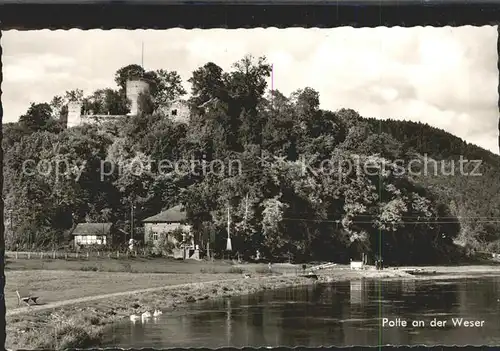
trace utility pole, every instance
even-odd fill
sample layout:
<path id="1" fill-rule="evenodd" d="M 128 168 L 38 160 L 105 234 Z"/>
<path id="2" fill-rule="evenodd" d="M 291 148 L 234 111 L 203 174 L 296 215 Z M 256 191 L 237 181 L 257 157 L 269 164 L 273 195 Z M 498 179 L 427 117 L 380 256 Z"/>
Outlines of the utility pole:
<path id="1" fill-rule="evenodd" d="M 209 236 L 207 243 L 207 257 L 210 261 L 211 256 L 210 255 L 210 238 Z"/>
<path id="2" fill-rule="evenodd" d="M 245 200 L 245 227 L 246 229 L 248 214 L 248 205 L 249 195 L 247 192 Z"/>
<path id="3" fill-rule="evenodd" d="M 133 239 L 134 235 L 134 203 L 132 199 L 131 201 L 131 239 Z"/>

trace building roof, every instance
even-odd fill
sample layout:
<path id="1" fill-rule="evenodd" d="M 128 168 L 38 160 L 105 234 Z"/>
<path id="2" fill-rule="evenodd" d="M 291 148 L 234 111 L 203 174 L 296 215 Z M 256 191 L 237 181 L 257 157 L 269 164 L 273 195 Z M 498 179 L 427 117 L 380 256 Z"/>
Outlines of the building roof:
<path id="1" fill-rule="evenodd" d="M 183 209 L 182 205 L 178 205 L 176 206 L 161 212 L 153 216 L 147 218 L 143 220 L 143 222 L 158 223 L 180 222 L 185 221 L 187 217 L 186 213 Z"/>
<path id="2" fill-rule="evenodd" d="M 110 232 L 110 228 L 111 230 L 112 223 L 79 223 L 73 231 L 72 234 L 73 236 L 82 235 L 80 236 L 98 235 L 96 236 L 103 235 L 108 235 Z"/>

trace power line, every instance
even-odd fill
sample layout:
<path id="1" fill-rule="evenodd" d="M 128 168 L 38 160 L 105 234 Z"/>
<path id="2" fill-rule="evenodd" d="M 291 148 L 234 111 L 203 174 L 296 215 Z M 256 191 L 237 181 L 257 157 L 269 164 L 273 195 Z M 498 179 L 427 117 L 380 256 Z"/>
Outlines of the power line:
<path id="1" fill-rule="evenodd" d="M 491 220 L 500 220 L 500 216 L 425 216 L 412 215 L 408 216 L 398 216 L 401 218 L 413 218 L 417 219 L 419 218 L 440 219 L 476 219 Z M 367 217 L 374 218 L 378 215 L 376 214 L 356 214 L 355 217 Z M 295 212 L 294 210 L 293 214 L 311 214 L 311 212 Z"/>
<path id="2" fill-rule="evenodd" d="M 458 221 L 430 221 L 416 221 L 412 222 L 408 221 L 400 221 L 395 224 L 446 224 L 461 223 Z M 296 221 L 313 222 L 335 223 L 339 224 L 343 221 L 339 220 L 335 220 L 317 219 L 295 218 L 283 218 L 283 220 Z M 349 223 L 360 224 L 373 224 L 375 221 L 357 221 L 353 220 Z M 500 223 L 500 219 L 495 221 L 478 221 L 475 223 Z"/>

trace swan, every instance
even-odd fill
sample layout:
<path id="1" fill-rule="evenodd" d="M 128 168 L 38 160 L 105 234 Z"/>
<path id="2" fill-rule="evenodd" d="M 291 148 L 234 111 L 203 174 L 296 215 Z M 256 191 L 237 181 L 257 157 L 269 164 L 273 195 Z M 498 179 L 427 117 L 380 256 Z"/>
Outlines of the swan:
<path id="1" fill-rule="evenodd" d="M 151 313 L 149 311 L 147 311 L 145 312 L 140 316 L 144 319 L 149 318 L 151 317 Z"/>
<path id="2" fill-rule="evenodd" d="M 154 317 L 160 316 L 162 313 L 162 311 L 160 310 L 155 310 L 153 314 Z"/>
<path id="3" fill-rule="evenodd" d="M 133 314 L 131 315 L 130 316 L 130 320 L 134 322 L 141 318 L 140 316 Z"/>

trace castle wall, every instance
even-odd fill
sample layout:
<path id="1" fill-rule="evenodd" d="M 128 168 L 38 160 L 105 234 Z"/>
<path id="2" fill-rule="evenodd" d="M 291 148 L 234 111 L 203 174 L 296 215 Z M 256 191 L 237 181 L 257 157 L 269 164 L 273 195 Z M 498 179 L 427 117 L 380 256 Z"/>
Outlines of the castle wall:
<path id="1" fill-rule="evenodd" d="M 188 104 L 184 101 L 182 100 L 178 100 L 173 102 L 172 103 L 167 111 L 166 111 L 168 116 L 174 121 L 179 122 L 187 122 L 189 119 L 190 112 Z"/>
<path id="2" fill-rule="evenodd" d="M 81 112 L 82 104 L 79 102 L 69 102 L 68 105 L 67 126 L 67 128 L 69 128 L 77 126 L 81 124 Z"/>
<path id="3" fill-rule="evenodd" d="M 138 100 L 140 93 L 144 93 L 149 91 L 149 85 L 146 81 L 140 80 L 130 80 L 132 81 L 127 81 L 126 86 L 126 94 L 127 98 L 131 101 L 130 111 L 129 115 L 137 115 L 140 111 L 139 112 Z"/>
<path id="4" fill-rule="evenodd" d="M 82 102 L 69 102 L 68 106 L 67 128 L 78 126 L 84 124 L 94 124 L 114 120 L 125 117 L 124 116 L 112 115 L 94 115 L 91 111 L 82 115 Z M 141 94 L 149 92 L 149 83 L 142 80 L 131 80 L 126 82 L 126 95 L 131 103 L 129 115 L 133 116 L 140 113 L 138 101 Z M 173 120 L 184 122 L 188 120 L 189 114 L 189 108 L 185 101 L 179 100 L 172 103 L 170 107 L 166 112 Z"/>
<path id="5" fill-rule="evenodd" d="M 83 115 L 82 118 L 82 124 L 98 124 L 112 121 L 116 121 L 120 119 L 122 119 L 126 117 L 125 115 L 97 115 L 94 114 L 90 115 Z"/>

